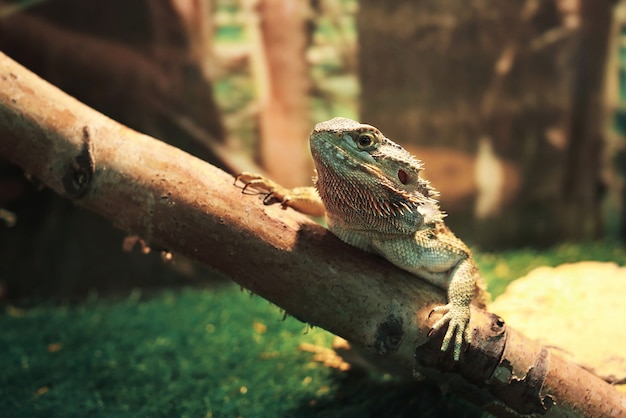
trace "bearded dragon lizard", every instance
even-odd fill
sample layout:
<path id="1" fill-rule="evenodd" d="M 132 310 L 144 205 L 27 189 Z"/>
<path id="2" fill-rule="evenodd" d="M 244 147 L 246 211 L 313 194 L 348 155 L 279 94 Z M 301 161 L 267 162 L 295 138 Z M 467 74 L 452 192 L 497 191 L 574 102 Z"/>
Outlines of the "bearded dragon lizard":
<path id="1" fill-rule="evenodd" d="M 398 267 L 447 291 L 448 304 L 434 308 L 433 313 L 443 314 L 432 327 L 431 333 L 449 324 L 441 346 L 443 352 L 454 342 L 454 360 L 459 361 L 463 342 L 471 342 L 470 317 L 470 303 L 484 308 L 488 296 L 469 248 L 446 227 L 437 200 L 438 192 L 424 179 L 418 176 L 424 165 L 403 148 L 386 137 L 375 127 L 349 119 L 337 117 L 317 124 L 310 135 L 310 146 L 317 173 L 315 187 L 285 188 L 257 174 L 243 173 L 236 178 L 244 184 L 243 191 L 252 188 L 267 194 L 264 203 L 280 202 L 285 207 L 290 207 L 307 214 L 317 216 L 326 215 L 328 229 L 343 241 L 366 251 L 380 255 Z"/>

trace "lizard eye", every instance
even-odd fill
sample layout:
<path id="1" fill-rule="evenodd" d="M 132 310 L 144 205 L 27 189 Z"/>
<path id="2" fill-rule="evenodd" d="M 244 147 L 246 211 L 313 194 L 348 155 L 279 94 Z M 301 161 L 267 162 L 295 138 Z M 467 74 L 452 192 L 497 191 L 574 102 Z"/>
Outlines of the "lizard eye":
<path id="1" fill-rule="evenodd" d="M 373 146 L 375 142 L 375 138 L 374 134 L 368 132 L 364 132 L 364 133 L 359 134 L 357 138 L 357 144 L 360 149 L 364 150 L 368 149 Z"/>

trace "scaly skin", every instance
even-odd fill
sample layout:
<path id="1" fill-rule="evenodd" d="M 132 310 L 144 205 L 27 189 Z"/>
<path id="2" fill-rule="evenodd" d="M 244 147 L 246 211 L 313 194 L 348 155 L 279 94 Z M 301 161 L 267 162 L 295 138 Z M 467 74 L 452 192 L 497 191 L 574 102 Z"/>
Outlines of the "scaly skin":
<path id="1" fill-rule="evenodd" d="M 316 194 L 313 188 L 286 189 L 258 175 L 244 173 L 237 178 L 245 184 L 243 191 L 250 187 L 268 194 L 265 201 L 269 198 L 307 214 L 320 215 L 325 211 L 329 230 L 347 243 L 367 251 L 379 254 L 395 265 L 447 291 L 448 304 L 434 308 L 433 312 L 443 314 L 432 327 L 434 331 L 449 325 L 440 349 L 445 352 L 453 341 L 454 359 L 459 361 L 463 342 L 472 342 L 469 325 L 471 303 L 484 308 L 488 295 L 484 289 L 480 275 L 468 247 L 445 226 L 436 198 L 438 194 L 427 181 L 418 176 L 424 165 L 400 146 L 388 139 L 375 127 L 344 118 L 335 118 L 316 125 L 310 137 L 311 152 L 317 169 Z"/>

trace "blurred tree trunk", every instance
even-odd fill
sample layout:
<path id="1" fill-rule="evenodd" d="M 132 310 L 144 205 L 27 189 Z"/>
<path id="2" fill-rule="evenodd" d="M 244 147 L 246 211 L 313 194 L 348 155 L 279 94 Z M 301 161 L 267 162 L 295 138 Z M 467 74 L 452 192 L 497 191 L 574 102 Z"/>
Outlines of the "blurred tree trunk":
<path id="1" fill-rule="evenodd" d="M 459 234 L 486 247 L 520 244 L 548 244 L 559 240 L 593 238 L 599 234 L 601 201 L 599 161 L 601 144 L 601 94 L 612 8 L 611 1 L 549 2 L 527 0 L 522 2 L 411 1 L 384 2 L 361 0 L 358 14 L 360 77 L 362 89 L 361 120 L 379 126 L 391 138 L 405 144 L 413 142 L 428 152 L 425 175 L 437 186 L 442 183 L 442 206 L 451 215 L 448 221 Z M 467 163 L 445 171 L 436 167 L 449 167 L 447 154 L 458 154 Z"/>
<path id="2" fill-rule="evenodd" d="M 597 232 L 600 226 L 597 221 L 600 211 L 601 197 L 599 193 L 600 183 L 599 179 L 601 170 L 600 161 L 604 130 L 604 101 L 602 95 L 605 72 L 609 51 L 609 35 L 611 34 L 612 8 L 613 1 L 581 0 L 580 15 L 582 19 L 578 37 L 579 46 L 576 52 L 574 63 L 577 70 L 574 78 L 571 116 L 569 122 L 570 145 L 567 150 L 567 155 L 562 192 L 564 203 L 564 226 L 568 234 L 576 237 L 575 231 L 580 230 L 578 237 L 585 238 Z"/>
<path id="3" fill-rule="evenodd" d="M 200 157 L 223 167 L 228 166 L 213 149 L 213 145 L 224 141 L 226 135 L 214 97 L 207 61 L 211 60 L 211 0 L 126 1 L 86 2 L 79 0 L 59 0 L 52 2 L 45 2 L 0 19 L 0 49 L 46 79 L 109 116 L 138 130 L 164 139 Z"/>
<path id="4" fill-rule="evenodd" d="M 260 108 L 259 120 L 261 137 L 259 151 L 262 164 L 272 178 L 288 187 L 307 185 L 311 184 L 312 162 L 308 148 L 308 138 L 311 128 L 309 101 L 310 77 L 308 64 L 306 60 L 306 50 L 309 43 L 309 29 L 307 25 L 308 2 L 296 0 L 259 0 L 258 11 L 260 22 L 260 41 L 258 47 L 258 63 L 257 79 Z"/>

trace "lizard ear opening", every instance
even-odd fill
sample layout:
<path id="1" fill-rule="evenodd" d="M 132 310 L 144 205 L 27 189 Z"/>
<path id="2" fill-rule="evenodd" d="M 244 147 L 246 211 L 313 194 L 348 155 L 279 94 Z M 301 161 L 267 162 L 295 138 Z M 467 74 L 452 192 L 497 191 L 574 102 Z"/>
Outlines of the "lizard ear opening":
<path id="1" fill-rule="evenodd" d="M 399 169 L 397 175 L 400 182 L 405 185 L 407 184 L 409 180 L 409 176 L 405 170 Z"/>

